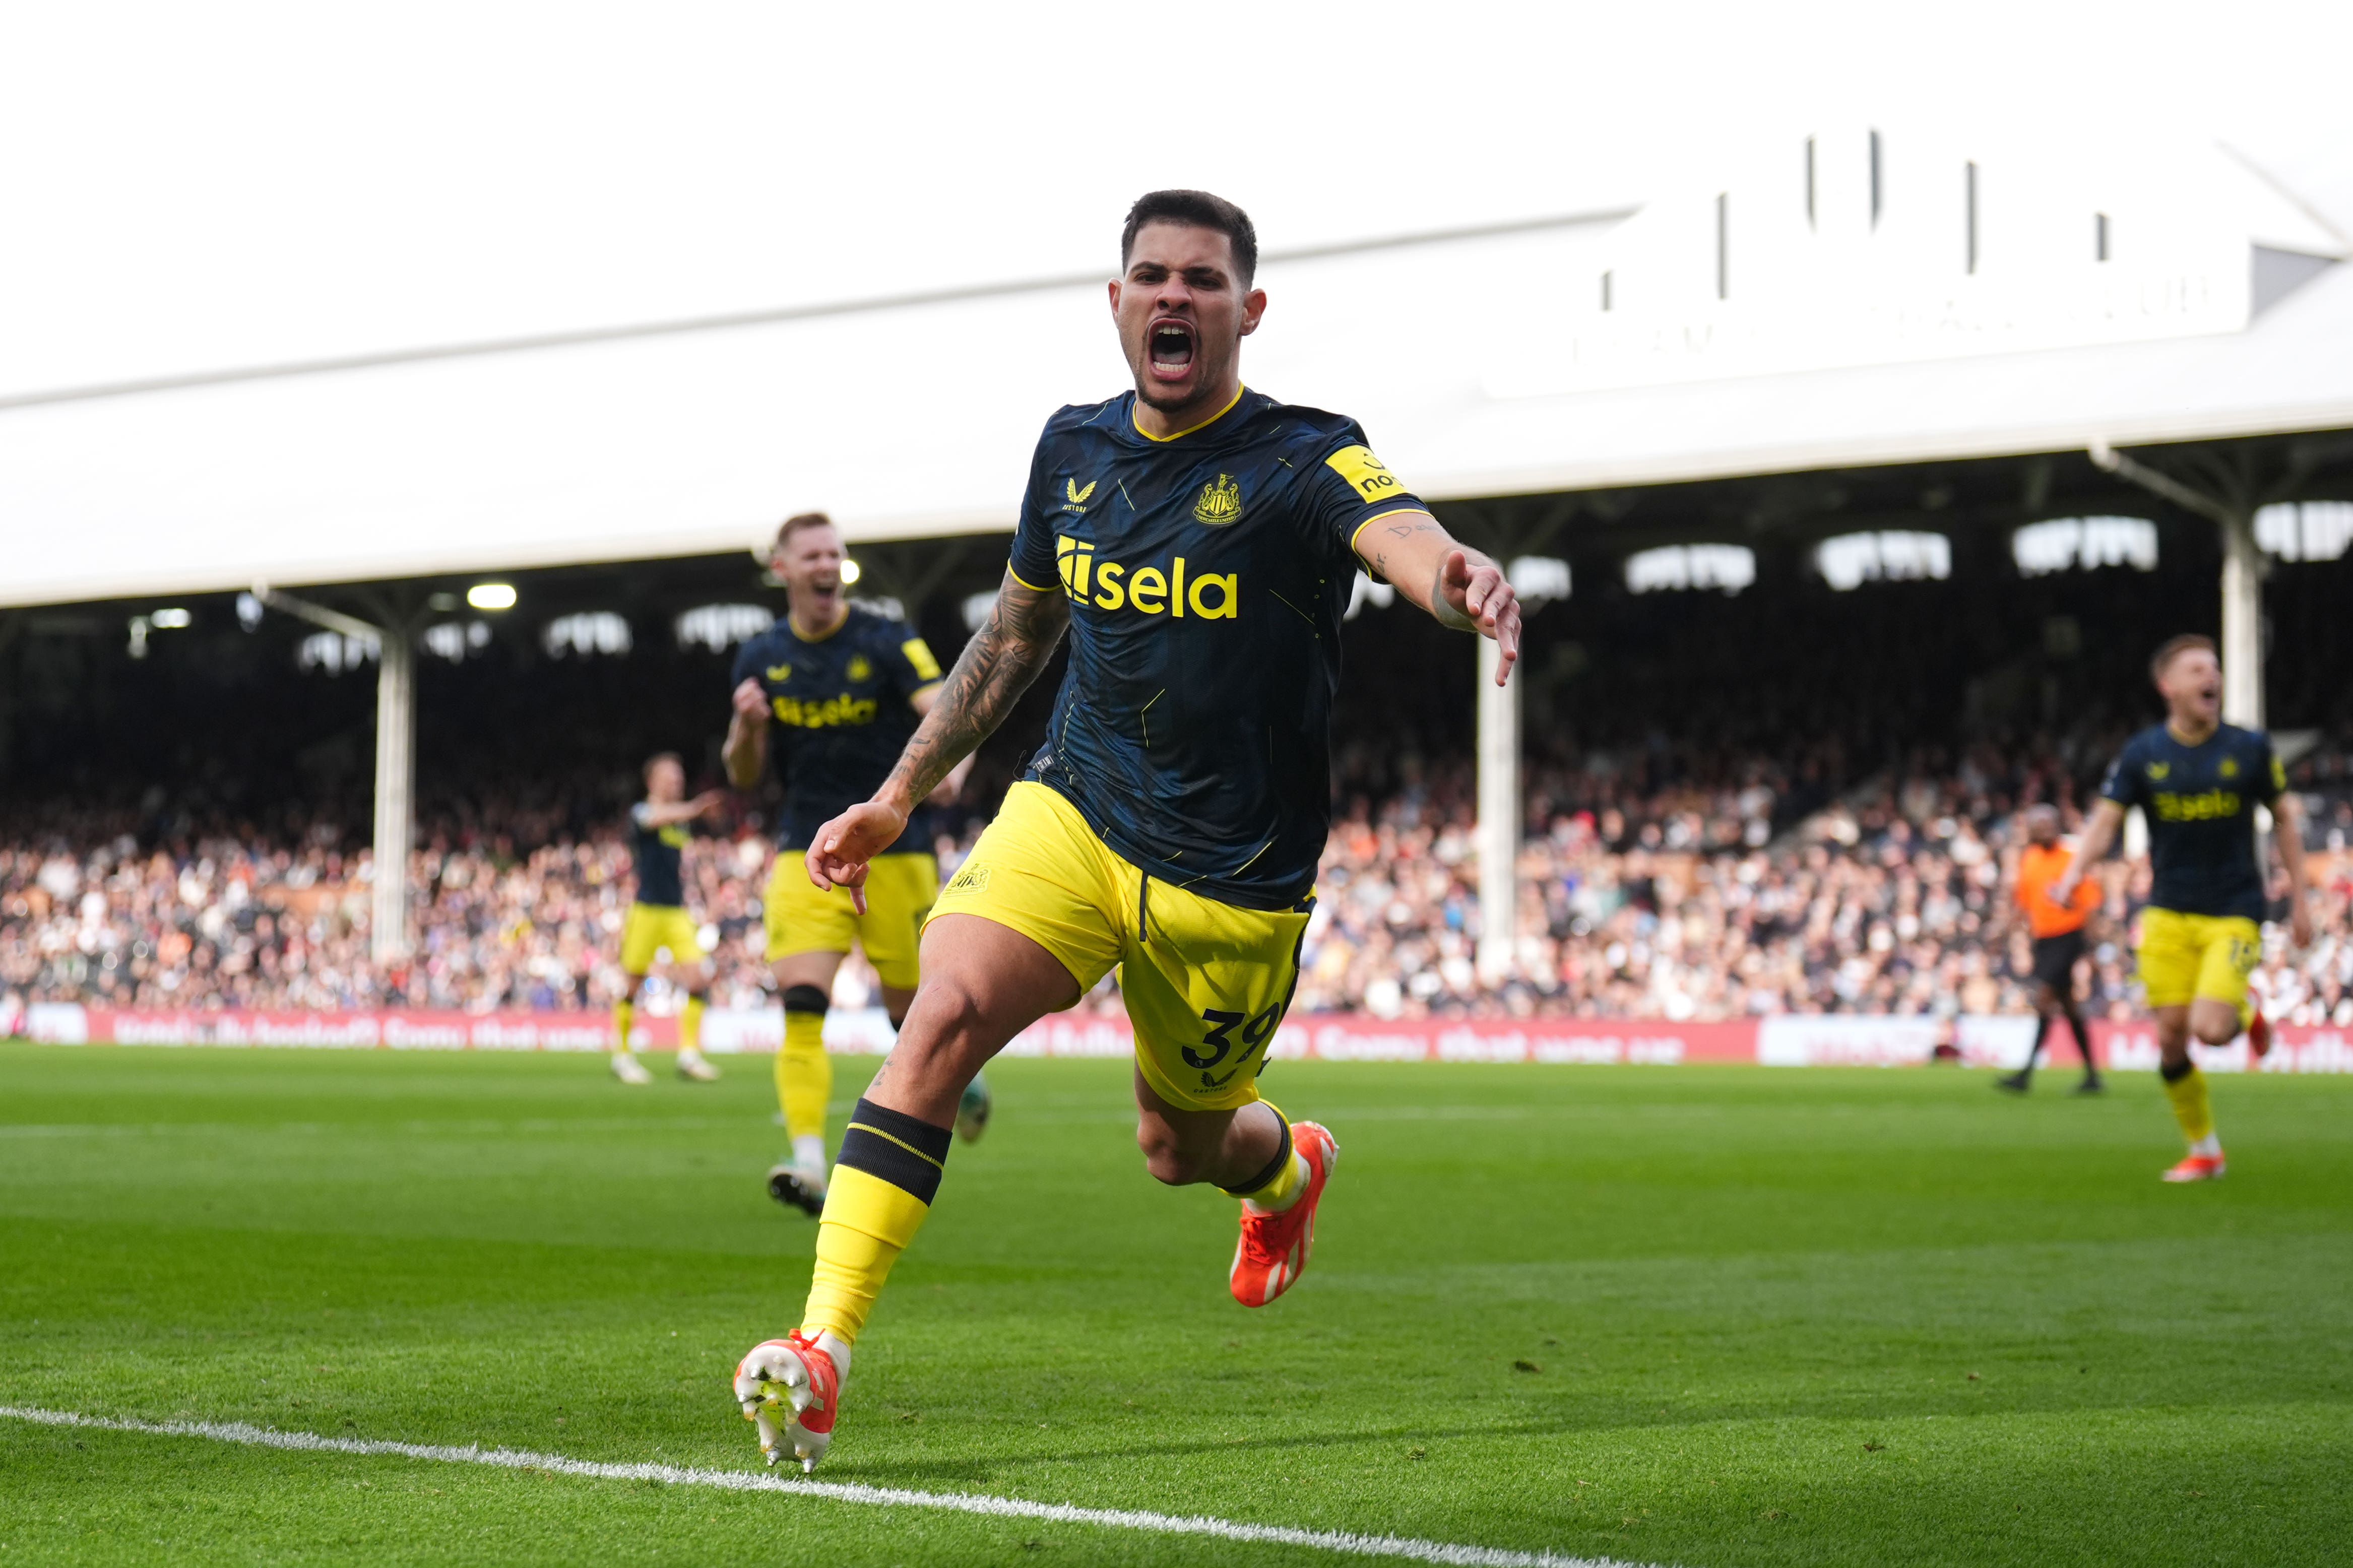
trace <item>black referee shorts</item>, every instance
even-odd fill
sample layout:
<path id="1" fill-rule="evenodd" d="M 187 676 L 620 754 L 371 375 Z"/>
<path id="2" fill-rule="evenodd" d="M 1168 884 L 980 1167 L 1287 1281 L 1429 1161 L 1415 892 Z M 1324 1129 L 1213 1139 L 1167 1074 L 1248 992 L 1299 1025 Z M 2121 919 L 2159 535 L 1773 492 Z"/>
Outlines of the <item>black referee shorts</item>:
<path id="1" fill-rule="evenodd" d="M 2032 975 L 2035 980 L 2049 985 L 2063 997 L 2073 995 L 2074 965 L 2085 950 L 2084 932 L 2080 930 L 2034 939 L 2032 946 Z"/>

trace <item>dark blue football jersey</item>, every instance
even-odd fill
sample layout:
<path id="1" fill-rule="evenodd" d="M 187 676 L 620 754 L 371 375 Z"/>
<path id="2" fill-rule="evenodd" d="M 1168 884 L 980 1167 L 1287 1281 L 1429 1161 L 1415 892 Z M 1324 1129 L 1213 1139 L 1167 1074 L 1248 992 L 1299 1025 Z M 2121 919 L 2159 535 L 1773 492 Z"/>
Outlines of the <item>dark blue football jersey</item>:
<path id="1" fill-rule="evenodd" d="M 2162 723 L 2133 736 L 2110 765 L 2100 794 L 2124 806 L 2141 806 L 2147 825 L 2153 879 L 2149 901 L 2155 907 L 2191 914 L 2263 919 L 2266 903 L 2264 883 L 2256 855 L 2253 808 L 2275 801 L 2285 786 L 2284 773 L 2264 733 L 2224 724 L 2197 746 L 2185 744 Z"/>
<path id="2" fill-rule="evenodd" d="M 659 907 L 680 907 L 684 904 L 681 864 L 681 851 L 691 838 L 685 823 L 656 826 L 650 821 L 650 803 L 640 803 L 632 808 L 630 818 L 630 839 L 637 885 L 635 902 Z"/>
<path id="3" fill-rule="evenodd" d="M 919 721 L 910 700 L 914 692 L 941 679 L 940 668 L 920 636 L 907 624 L 854 605 L 842 624 L 824 638 L 804 640 L 786 616 L 739 650 L 730 685 L 755 678 L 768 696 L 770 760 L 786 792 L 777 827 L 777 843 L 784 848 L 806 848 L 818 827 L 850 805 L 869 799 L 892 770 Z M 934 845 L 932 814 L 918 804 L 892 853 L 931 853 Z"/>
<path id="4" fill-rule="evenodd" d="M 1112 847 L 1151 875 L 1243 908 L 1287 909 L 1310 891 L 1329 825 L 1328 719 L 1340 672 L 1340 626 L 1357 565 L 1354 542 L 1366 527 L 1424 507 L 1377 460 L 1354 420 L 1245 391 L 1214 420 L 1164 440 L 1136 427 L 1132 392 L 1098 405 L 1066 407 L 1050 419 L 1035 454 L 1009 569 L 1028 587 L 1064 592 L 1071 605 L 1070 660 L 1044 742 L 1026 775 L 1063 794 Z"/>

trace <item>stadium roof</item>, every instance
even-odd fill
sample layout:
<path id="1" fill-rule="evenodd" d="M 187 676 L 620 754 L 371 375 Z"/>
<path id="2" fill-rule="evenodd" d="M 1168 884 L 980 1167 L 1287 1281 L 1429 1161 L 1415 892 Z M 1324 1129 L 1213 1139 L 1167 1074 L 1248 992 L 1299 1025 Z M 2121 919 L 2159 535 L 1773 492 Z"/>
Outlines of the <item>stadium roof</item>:
<path id="1" fill-rule="evenodd" d="M 1641 208 L 1271 256 L 1261 276 L 1274 302 L 1244 358 L 1250 382 L 1287 400 L 1342 408 L 1362 419 L 1388 463 L 1437 501 L 1847 467 L 2353 427 L 2353 271 L 2345 237 L 2257 171 L 2211 146 L 2129 156 L 1973 157 L 1959 141 L 1892 140 L 1861 127 L 1747 151 Z M 157 594 L 693 555 L 748 547 L 786 512 L 821 506 L 863 541 L 1009 529 L 1036 431 L 1053 406 L 1109 396 L 1126 384 L 1097 279 L 1068 279 L 777 313 L 0 399 L 0 518 L 16 546 L 0 604 L 58 603 Z"/>

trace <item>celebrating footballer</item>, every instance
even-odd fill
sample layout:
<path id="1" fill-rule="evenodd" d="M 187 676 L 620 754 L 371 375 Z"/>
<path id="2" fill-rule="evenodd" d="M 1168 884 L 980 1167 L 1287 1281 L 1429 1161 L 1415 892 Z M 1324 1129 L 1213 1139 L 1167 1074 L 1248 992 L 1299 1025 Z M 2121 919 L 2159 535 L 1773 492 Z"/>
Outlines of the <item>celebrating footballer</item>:
<path id="1" fill-rule="evenodd" d="M 1257 237 L 1240 208 L 1201 191 L 1147 194 L 1128 212 L 1108 301 L 1134 390 L 1053 415 L 1036 449 L 1008 568 L 987 622 L 969 642 L 881 788 L 816 829 L 805 856 L 808 880 L 864 905 L 870 878 L 934 787 L 1001 723 L 1068 633 L 1071 657 L 1043 744 L 926 919 L 919 984 L 893 1053 L 852 1112 L 823 1202 L 812 1285 L 797 1331 L 757 1345 L 739 1363 L 733 1391 L 772 1464 L 790 1455 L 812 1468 L 830 1443 L 855 1343 L 899 1254 L 915 1239 L 943 1179 L 960 1096 L 980 1068 L 1033 1020 L 1071 1005 L 1115 967 L 1134 1030 L 1137 1138 L 1150 1175 L 1170 1186 L 1209 1183 L 1240 1202 L 1229 1289 L 1245 1307 L 1271 1303 L 1301 1277 L 1338 1145 L 1324 1126 L 1288 1118 L 1261 1096 L 1269 1049 L 1293 990 L 1329 815 L 1328 721 L 1339 677 L 1340 624 L 1360 566 L 1446 625 L 1494 638 L 1504 681 L 1519 652 L 1521 609 L 1496 563 L 1460 545 L 1377 457 L 1349 417 L 1283 403 L 1242 385 L 1239 353 L 1269 305 L 1254 283 Z"/>

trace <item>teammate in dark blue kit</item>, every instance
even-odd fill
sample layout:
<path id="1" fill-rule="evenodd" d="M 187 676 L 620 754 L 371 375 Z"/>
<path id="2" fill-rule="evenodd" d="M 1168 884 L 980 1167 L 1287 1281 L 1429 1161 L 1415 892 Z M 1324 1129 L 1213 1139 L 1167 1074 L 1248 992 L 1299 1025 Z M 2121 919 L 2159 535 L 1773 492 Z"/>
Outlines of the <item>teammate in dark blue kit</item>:
<path id="1" fill-rule="evenodd" d="M 918 805 L 892 853 L 875 857 L 864 900 L 812 885 L 800 858 L 820 824 L 873 793 L 940 690 L 941 671 L 921 636 L 907 623 L 846 600 L 843 539 L 825 513 L 789 517 L 778 529 L 769 563 L 789 595 L 787 616 L 741 648 L 733 667 L 733 716 L 722 755 L 732 783 L 750 789 L 772 765 L 786 794 L 776 833 L 779 850 L 762 900 L 767 956 L 783 1004 L 784 1031 L 774 1076 L 792 1153 L 767 1173 L 768 1190 L 780 1204 L 817 1215 L 826 1195 L 825 1134 L 832 1073 L 821 1035 L 836 973 L 854 942 L 862 947 L 881 983 L 884 1008 L 894 1026 L 903 1017 L 917 984 L 919 933 L 938 890 L 930 813 Z M 975 1139 L 989 1114 L 986 1087 L 976 1083 L 960 1117 L 960 1131 Z M 936 798 L 952 800 L 964 773 L 958 770 L 943 784 Z"/>
<path id="2" fill-rule="evenodd" d="M 2168 1183 L 2219 1179 L 2226 1170 L 2223 1150 L 2215 1132 L 2205 1077 L 2189 1054 L 2189 1038 L 2224 1046 L 2246 1027 L 2257 1057 L 2268 1050 L 2268 1026 L 2249 1003 L 2248 978 L 2260 958 L 2266 899 L 2253 814 L 2258 804 L 2271 806 L 2277 825 L 2276 841 L 2288 880 L 2290 939 L 2298 948 L 2311 942 L 2299 801 L 2285 790 L 2284 774 L 2266 734 L 2220 721 L 2221 671 L 2211 639 L 2191 634 L 2168 640 L 2152 658 L 2151 674 L 2168 706 L 2168 721 L 2135 735 L 2111 764 L 2080 848 L 2051 896 L 2064 906 L 2086 869 L 2108 851 L 2127 807 L 2140 806 L 2147 823 L 2153 877 L 2149 905 L 2142 913 L 2137 964 L 2157 1027 L 2166 1090 L 2189 1147 L 2186 1157 L 2163 1173 Z"/>
<path id="3" fill-rule="evenodd" d="M 1293 988 L 1329 819 L 1328 716 L 1339 677 L 1339 626 L 1360 566 L 1446 624 L 1495 638 L 1502 681 L 1517 656 L 1521 612 L 1497 565 L 1457 545 L 1345 416 L 1282 404 L 1240 384 L 1239 349 L 1267 307 L 1254 282 L 1256 235 L 1240 209 L 1204 192 L 1163 191 L 1130 209 L 1109 300 L 1135 391 L 1054 415 L 1039 443 L 999 598 L 881 788 L 818 829 L 806 859 L 816 885 L 858 889 L 934 783 L 996 728 L 1070 631 L 1071 658 L 1045 742 L 934 909 L 923 936 L 922 983 L 893 1055 L 851 1114 L 822 1213 L 812 1287 L 799 1332 L 756 1346 L 740 1364 L 733 1390 L 772 1463 L 790 1455 L 812 1467 L 830 1440 L 852 1341 L 937 1190 L 961 1089 L 990 1057 L 1041 1014 L 1068 1006 L 1115 965 L 1134 1027 L 1138 1139 L 1152 1175 L 1167 1184 L 1213 1183 L 1242 1202 L 1229 1289 L 1252 1308 L 1285 1291 L 1310 1259 L 1317 1206 L 1338 1151 L 1327 1130 L 1289 1121 L 1259 1097 L 1258 1079 Z"/>

